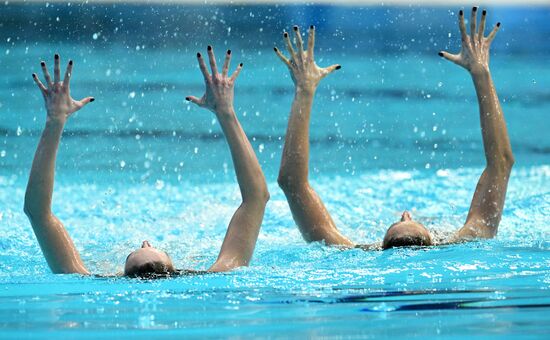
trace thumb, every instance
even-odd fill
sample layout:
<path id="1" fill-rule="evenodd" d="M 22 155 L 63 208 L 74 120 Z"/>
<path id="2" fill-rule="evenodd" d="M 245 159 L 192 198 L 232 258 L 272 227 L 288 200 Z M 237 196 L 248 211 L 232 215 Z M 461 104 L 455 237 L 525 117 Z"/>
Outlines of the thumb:
<path id="1" fill-rule="evenodd" d="M 332 65 L 322 69 L 322 78 L 326 77 L 326 76 L 335 71 L 341 69 L 341 65 L 337 64 L 333 64 L 335 65 Z"/>

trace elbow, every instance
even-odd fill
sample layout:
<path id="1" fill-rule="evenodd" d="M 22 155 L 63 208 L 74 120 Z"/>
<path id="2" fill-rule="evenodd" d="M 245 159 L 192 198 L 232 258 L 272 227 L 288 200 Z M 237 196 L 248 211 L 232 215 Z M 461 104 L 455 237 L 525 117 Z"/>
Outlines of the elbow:
<path id="1" fill-rule="evenodd" d="M 270 198 L 270 194 L 268 190 L 266 185 L 265 184 L 261 190 L 260 189 L 257 195 L 258 195 L 258 200 L 264 205 L 266 205 Z"/>
<path id="2" fill-rule="evenodd" d="M 303 182 L 299 181 L 296 177 L 289 174 L 284 173 L 280 172 L 277 181 L 280 188 L 286 193 L 291 193 L 297 191 L 300 185 L 304 184 Z"/>

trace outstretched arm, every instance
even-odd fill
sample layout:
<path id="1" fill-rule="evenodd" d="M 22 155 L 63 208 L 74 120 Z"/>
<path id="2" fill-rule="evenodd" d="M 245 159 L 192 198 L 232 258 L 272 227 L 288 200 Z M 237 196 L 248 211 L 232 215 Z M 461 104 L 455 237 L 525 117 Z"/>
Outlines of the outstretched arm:
<path id="1" fill-rule="evenodd" d="M 70 95 L 69 86 L 73 66 L 73 62 L 69 61 L 64 80 L 60 82 L 60 58 L 56 53 L 54 65 L 54 78 L 53 83 L 47 70 L 45 62 L 41 63 L 46 82 L 46 86 L 39 80 L 36 74 L 32 75 L 44 98 L 47 112 L 46 124 L 34 157 L 25 196 L 24 210 L 30 221 L 41 248 L 49 266 L 53 273 L 72 273 L 89 274 L 80 257 L 69 235 L 60 220 L 52 213 L 51 208 L 54 180 L 56 155 L 64 126 L 68 117 L 95 99 L 88 97 L 76 102 Z"/>
<path id="2" fill-rule="evenodd" d="M 218 71 L 212 47 L 208 45 L 208 52 L 212 74 L 208 72 L 205 62 L 200 53 L 197 54 L 199 65 L 204 77 L 206 86 L 206 93 L 202 98 L 188 97 L 186 99 L 214 112 L 221 126 L 230 148 L 236 174 L 242 197 L 242 202 L 230 221 L 226 235 L 217 260 L 208 271 L 218 272 L 228 271 L 237 267 L 248 265 L 252 257 L 262 221 L 266 204 L 269 198 L 266 182 L 262 171 L 253 149 L 244 132 L 236 116 L 233 105 L 234 89 L 234 83 L 243 66 L 242 62 L 230 78 L 228 72 L 231 55 L 231 50 L 227 51 L 221 75 Z"/>
<path id="3" fill-rule="evenodd" d="M 294 26 L 297 51 L 293 48 L 289 35 L 285 31 L 284 38 L 291 59 L 287 59 L 276 47 L 275 52 L 288 68 L 290 72 L 295 85 L 295 95 L 288 124 L 278 180 L 280 186 L 285 194 L 294 218 L 304 238 L 307 242 L 323 241 L 329 245 L 353 246 L 352 242 L 341 234 L 319 196 L 308 182 L 309 142 L 309 127 L 311 110 L 316 89 L 320 81 L 327 75 L 340 68 L 340 65 L 333 65 L 326 68 L 319 68 L 314 61 L 314 49 L 315 31 L 313 26 L 310 26 L 307 50 L 304 50 L 302 39 L 298 27 Z"/>
<path id="4" fill-rule="evenodd" d="M 479 105 L 482 135 L 487 165 L 480 178 L 475 191 L 465 225 L 458 231 L 455 237 L 456 241 L 477 238 L 493 238 L 497 233 L 502 214 L 508 182 L 514 161 L 504 117 L 494 85 L 489 70 L 489 52 L 490 46 L 500 26 L 499 22 L 487 37 L 484 37 L 486 18 L 486 11 L 484 10 L 481 17 L 480 28 L 476 30 L 477 7 L 473 7 L 470 23 L 470 37 L 466 32 L 463 11 L 459 11 L 459 23 L 462 39 L 462 51 L 457 55 L 441 52 L 441 56 L 463 67 L 469 71 L 472 77 L 476 91 Z"/>

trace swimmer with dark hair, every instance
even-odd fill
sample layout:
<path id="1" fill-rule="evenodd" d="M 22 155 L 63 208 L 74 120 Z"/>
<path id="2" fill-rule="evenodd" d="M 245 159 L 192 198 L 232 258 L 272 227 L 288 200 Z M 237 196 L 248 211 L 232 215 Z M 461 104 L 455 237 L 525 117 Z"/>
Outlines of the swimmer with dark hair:
<path id="1" fill-rule="evenodd" d="M 309 127 L 311 110 L 316 88 L 322 79 L 341 66 L 335 65 L 322 69 L 315 64 L 314 56 L 315 28 L 310 26 L 308 42 L 305 50 L 299 28 L 294 26 L 296 50 L 293 46 L 288 33 L 284 32 L 284 38 L 290 58 L 285 57 L 276 47 L 275 52 L 290 71 L 295 87 L 295 95 L 290 114 L 278 180 L 279 185 L 284 192 L 294 219 L 304 239 L 308 242 L 323 242 L 327 245 L 338 246 L 345 248 L 380 249 L 409 246 L 428 246 L 435 245 L 434 237 L 427 228 L 413 219 L 408 211 L 403 212 L 401 219 L 389 227 L 381 244 L 367 245 L 357 245 L 346 237 L 339 231 L 319 196 L 309 183 L 308 178 L 309 146 Z M 491 76 L 489 68 L 489 48 L 500 26 L 499 22 L 486 38 L 484 34 L 486 19 L 486 10 L 482 13 L 479 29 L 476 22 L 477 7 L 473 7 L 470 23 L 470 35 L 466 33 L 463 11 L 459 11 L 459 25 L 463 49 L 457 55 L 441 51 L 439 55 L 466 69 L 472 77 L 478 98 L 482 134 L 486 160 L 486 167 L 478 181 L 465 224 L 445 243 L 454 243 L 477 239 L 486 239 L 496 237 L 502 214 L 508 182 L 514 160 L 503 114 Z"/>
<path id="2" fill-rule="evenodd" d="M 233 105 L 234 85 L 243 65 L 241 63 L 232 75 L 228 75 L 232 51 L 227 51 L 221 74 L 217 68 L 213 49 L 208 45 L 208 52 L 212 74 L 210 74 L 200 53 L 197 54 L 200 69 L 204 77 L 206 92 L 201 98 L 187 97 L 186 99 L 213 112 L 220 124 L 229 145 L 242 198 L 242 202 L 230 221 L 218 258 L 207 271 L 177 270 L 166 252 L 156 249 L 147 241 L 143 241 L 141 247 L 130 253 L 126 260 L 124 271 L 125 276 L 134 277 L 151 278 L 190 273 L 225 272 L 241 266 L 247 266 L 252 258 L 269 195 L 263 173 L 253 149 L 236 116 Z M 25 195 L 24 210 L 30 221 L 40 246 L 50 268 L 53 273 L 76 273 L 86 275 L 90 273 L 84 264 L 68 233 L 63 224 L 54 214 L 51 208 L 54 180 L 56 157 L 62 133 L 66 122 L 71 115 L 93 101 L 94 97 L 87 97 L 79 101 L 73 99 L 70 94 L 70 82 L 74 62 L 69 61 L 63 82 L 60 77 L 60 58 L 56 53 L 54 61 L 54 79 L 50 77 L 45 62 L 41 63 L 45 84 L 40 81 L 36 74 L 32 75 L 44 98 L 47 112 L 46 124 L 35 154 Z"/>

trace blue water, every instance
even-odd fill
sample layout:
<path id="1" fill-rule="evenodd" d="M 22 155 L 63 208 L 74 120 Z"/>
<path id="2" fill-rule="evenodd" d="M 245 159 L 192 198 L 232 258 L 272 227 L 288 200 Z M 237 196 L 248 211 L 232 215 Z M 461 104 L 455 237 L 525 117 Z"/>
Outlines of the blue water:
<path id="1" fill-rule="evenodd" d="M 77 337 L 145 335 L 232 336 L 339 336 L 362 337 L 389 336 L 546 336 L 550 330 L 550 141 L 548 137 L 550 104 L 549 34 L 550 8 L 489 8 L 489 22 L 503 21 L 490 63 L 507 120 L 516 162 L 497 239 L 421 250 L 399 249 L 381 252 L 343 251 L 303 242 L 276 179 L 292 94 L 291 80 L 271 49 L 274 44 L 282 47 L 280 32 L 294 23 L 318 25 L 318 64 L 342 63 L 342 70 L 324 80 L 318 92 L 312 118 L 311 179 L 343 233 L 359 243 L 377 242 L 405 208 L 436 233 L 451 233 L 464 223 L 473 190 L 484 165 L 476 97 L 467 72 L 436 57 L 440 49 L 458 50 L 454 9 L 409 7 L 237 6 L 208 7 L 113 5 L 6 5 L 0 5 L 0 333 L 2 337 L 58 335 Z M 65 223 L 86 265 L 96 274 L 121 272 L 127 254 L 145 238 L 170 254 L 179 268 L 206 269 L 215 260 L 228 222 L 240 199 L 228 149 L 213 116 L 184 102 L 185 95 L 201 95 L 204 86 L 193 55 L 211 42 L 219 53 L 232 47 L 235 65 L 244 61 L 245 67 L 237 83 L 236 110 L 266 173 L 271 196 L 251 266 L 230 273 L 150 281 L 51 274 L 22 209 L 23 195 L 32 158 L 45 117 L 42 99 L 30 77 L 43 57 L 51 64 L 55 51 L 76 61 L 71 90 L 76 98 L 93 95 L 97 100 L 70 119 L 60 148 L 53 209 Z"/>

